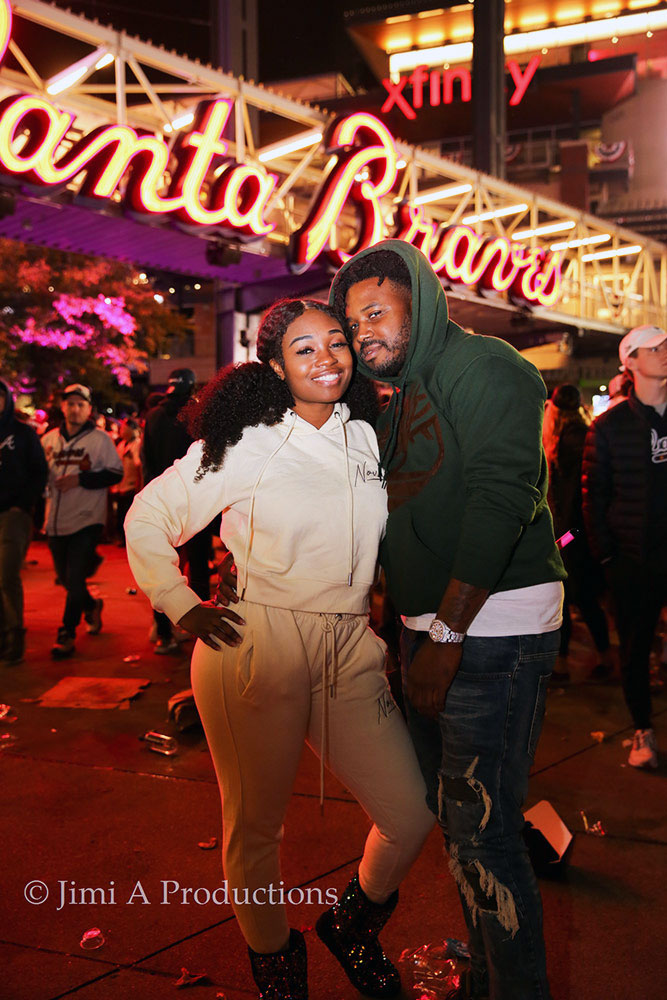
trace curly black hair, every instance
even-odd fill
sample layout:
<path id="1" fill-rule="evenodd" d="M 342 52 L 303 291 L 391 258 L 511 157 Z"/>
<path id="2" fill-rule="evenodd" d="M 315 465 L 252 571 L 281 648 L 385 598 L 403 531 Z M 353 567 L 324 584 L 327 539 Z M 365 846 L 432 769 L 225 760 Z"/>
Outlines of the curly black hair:
<path id="1" fill-rule="evenodd" d="M 183 417 L 193 438 L 203 440 L 203 455 L 196 479 L 201 479 L 206 472 L 219 470 L 228 448 L 238 443 L 245 428 L 262 424 L 269 426 L 279 423 L 287 409 L 294 405 L 294 399 L 285 381 L 279 378 L 270 365 L 271 359 L 283 364 L 282 345 L 284 335 L 291 323 L 308 310 L 322 311 L 339 322 L 339 318 L 325 302 L 313 299 L 284 299 L 277 302 L 265 315 L 258 329 L 257 350 L 259 361 L 228 366 L 220 371 L 184 409 Z M 356 372 L 342 400 L 349 406 L 352 418 L 365 420 L 374 426 L 379 410 L 378 394 L 373 382 Z"/>
<path id="2" fill-rule="evenodd" d="M 345 318 L 345 304 L 347 294 L 351 286 L 370 278 L 377 278 L 380 286 L 386 278 L 405 291 L 411 297 L 411 279 L 409 270 L 406 264 L 398 254 L 391 250 L 378 250 L 356 259 L 349 265 L 336 282 L 334 290 L 334 308 L 339 317 Z"/>

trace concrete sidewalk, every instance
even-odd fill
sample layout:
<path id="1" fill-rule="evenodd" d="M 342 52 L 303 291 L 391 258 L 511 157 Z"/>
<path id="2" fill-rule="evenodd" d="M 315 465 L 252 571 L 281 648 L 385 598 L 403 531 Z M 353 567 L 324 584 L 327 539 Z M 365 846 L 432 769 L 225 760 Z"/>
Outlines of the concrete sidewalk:
<path id="1" fill-rule="evenodd" d="M 189 644 L 179 656 L 156 657 L 147 638 L 152 618 L 145 597 L 126 593 L 133 584 L 123 550 L 103 546 L 105 561 L 93 582 L 104 599 L 104 630 L 98 637 L 80 633 L 74 658 L 57 664 L 48 656 L 64 604 L 45 545 L 33 544 L 25 574 L 28 639 L 25 663 L 15 668 L 0 667 L 0 701 L 12 706 L 17 721 L 0 721 L 0 832 L 3 854 L 0 906 L 0 1000 L 46 1000 L 74 996 L 83 1000 L 170 998 L 183 968 L 208 979 L 187 989 L 192 998 L 255 998 L 244 944 L 221 889 L 220 850 L 198 847 L 220 836 L 220 801 L 206 744 L 199 732 L 179 734 L 166 719 L 168 697 L 189 685 Z M 594 661 L 581 626 L 575 625 L 573 683 L 551 693 L 527 805 L 548 798 L 575 836 L 569 864 L 562 878 L 541 881 L 553 1000 L 645 1000 L 663 995 L 666 981 L 664 883 L 667 836 L 664 754 L 657 772 L 638 772 L 626 766 L 628 750 L 621 745 L 632 733 L 618 684 L 594 685 L 582 681 Z M 311 888 L 311 901 L 292 906 L 291 923 L 309 929 L 321 911 L 316 890 L 341 889 L 356 868 L 369 823 L 347 791 L 328 775 L 324 819 L 318 811 L 318 762 L 306 749 L 287 818 L 283 873 L 286 887 Z M 403 950 L 448 937 L 466 938 L 458 898 L 443 857 L 440 836 L 435 830 L 401 891 L 401 903 L 382 936 L 388 953 L 396 960 Z M 143 679 L 151 683 L 123 709 L 48 708 L 35 701 L 65 676 Z M 314 933 L 307 933 L 311 1000 L 358 1000 L 358 995 Z M 138 737 L 151 728 L 178 736 L 179 753 L 171 758 L 152 753 Z M 661 687 L 655 697 L 658 743 L 667 749 L 667 699 Z M 106 942 L 96 950 L 81 949 L 82 934 L 97 926 Z M 585 834 L 581 810 L 591 824 L 599 820 L 607 832 L 603 838 Z M 405 997 L 419 998 L 405 975 Z M 589 735 L 596 730 L 607 734 L 602 744 Z"/>

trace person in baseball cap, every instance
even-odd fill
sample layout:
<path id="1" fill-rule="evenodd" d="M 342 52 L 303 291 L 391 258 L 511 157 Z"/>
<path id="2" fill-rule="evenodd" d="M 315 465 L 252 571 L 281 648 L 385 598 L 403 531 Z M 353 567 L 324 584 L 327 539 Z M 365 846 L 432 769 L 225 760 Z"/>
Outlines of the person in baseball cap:
<path id="1" fill-rule="evenodd" d="M 588 432 L 584 454 L 582 486 L 584 519 L 592 550 L 605 567 L 619 639 L 621 676 L 625 698 L 635 729 L 628 763 L 635 768 L 657 768 L 658 762 L 656 737 L 652 722 L 652 705 L 649 663 L 651 650 L 662 611 L 667 604 L 667 331 L 649 324 L 632 329 L 618 344 L 622 369 L 633 380 L 628 396 L 596 418 Z"/>
<path id="2" fill-rule="evenodd" d="M 92 404 L 92 395 L 89 387 L 78 383 L 74 383 L 66 387 L 63 392 L 63 399 L 66 399 L 72 396 L 79 396 L 87 402 Z"/>
<path id="3" fill-rule="evenodd" d="M 644 325 L 632 329 L 622 339 L 619 345 L 619 356 L 621 363 L 621 370 L 625 371 L 628 358 L 639 348 L 650 348 L 659 347 L 667 338 L 667 332 L 659 327 L 648 325 Z"/>
<path id="4" fill-rule="evenodd" d="M 166 392 L 167 395 L 190 396 L 194 390 L 196 383 L 196 374 L 191 368 L 179 368 L 172 371 L 169 376 Z"/>

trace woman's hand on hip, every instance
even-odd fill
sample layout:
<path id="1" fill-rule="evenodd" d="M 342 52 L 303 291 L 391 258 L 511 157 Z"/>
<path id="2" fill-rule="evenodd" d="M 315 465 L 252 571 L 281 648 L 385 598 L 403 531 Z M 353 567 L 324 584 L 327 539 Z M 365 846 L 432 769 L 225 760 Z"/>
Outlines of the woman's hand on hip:
<path id="1" fill-rule="evenodd" d="M 238 598 L 236 590 L 237 580 L 236 566 L 234 564 L 233 556 L 231 552 L 227 552 L 225 556 L 217 566 L 218 578 L 218 583 L 215 596 L 217 603 L 226 607 L 231 603 L 238 603 Z"/>
<path id="2" fill-rule="evenodd" d="M 191 609 L 179 620 L 178 624 L 212 649 L 219 650 L 222 644 L 233 646 L 238 646 L 242 640 L 238 632 L 231 626 L 227 620 L 240 625 L 245 625 L 244 619 L 227 607 L 221 607 L 212 600 L 195 606 Z"/>

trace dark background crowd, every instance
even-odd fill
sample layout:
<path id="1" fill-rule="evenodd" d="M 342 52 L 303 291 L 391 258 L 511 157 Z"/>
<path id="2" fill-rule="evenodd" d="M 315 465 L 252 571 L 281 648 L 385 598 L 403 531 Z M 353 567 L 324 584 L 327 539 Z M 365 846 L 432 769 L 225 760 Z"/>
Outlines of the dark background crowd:
<path id="1" fill-rule="evenodd" d="M 620 677 L 636 730 L 635 764 L 655 766 L 656 752 L 651 740 L 650 669 L 667 663 L 664 618 L 666 549 L 665 522 L 667 460 L 651 462 L 650 441 L 666 442 L 665 413 L 639 402 L 630 370 L 612 380 L 608 411 L 594 420 L 575 385 L 558 385 L 546 405 L 543 438 L 549 469 L 549 498 L 555 533 L 568 572 L 560 652 L 551 684 L 568 683 L 573 609 L 587 626 L 594 652 L 590 663 L 590 680 L 608 682 Z M 100 541 L 125 546 L 123 522 L 137 492 L 186 453 L 192 441 L 181 412 L 196 391 L 195 372 L 184 368 L 173 370 L 164 392 L 152 392 L 141 412 L 134 408 L 117 416 L 96 412 L 89 387 L 78 383 L 65 388 L 60 405 L 28 415 L 15 410 L 10 386 L 0 381 L 0 655 L 6 664 L 20 664 L 25 654 L 25 630 L 20 572 L 31 538 L 46 535 L 54 560 L 56 580 L 66 591 L 65 612 L 51 651 L 56 660 L 74 655 L 76 631 L 82 619 L 89 634 L 101 631 L 103 601 L 90 595 L 86 582 L 101 565 Z M 219 529 L 219 519 L 182 547 L 179 560 L 193 590 L 204 600 L 210 599 L 214 565 L 212 541 Z M 390 646 L 390 666 L 396 666 L 397 622 L 380 583 L 372 600 L 373 625 Z M 187 635 L 160 612 L 155 612 L 150 635 L 156 655 L 177 653 Z M 97 507 L 80 517 L 88 494 L 103 498 L 103 516 Z M 617 653 L 610 636 L 610 614 L 617 629 L 620 648 Z M 67 520 L 67 504 L 77 507 L 76 521 Z M 401 697 L 396 672 L 391 678 L 394 695 Z M 72 475 L 62 476 L 62 462 L 71 461 Z M 611 551 L 609 517 L 617 542 Z M 637 541 L 643 531 L 649 543 L 642 548 Z"/>

